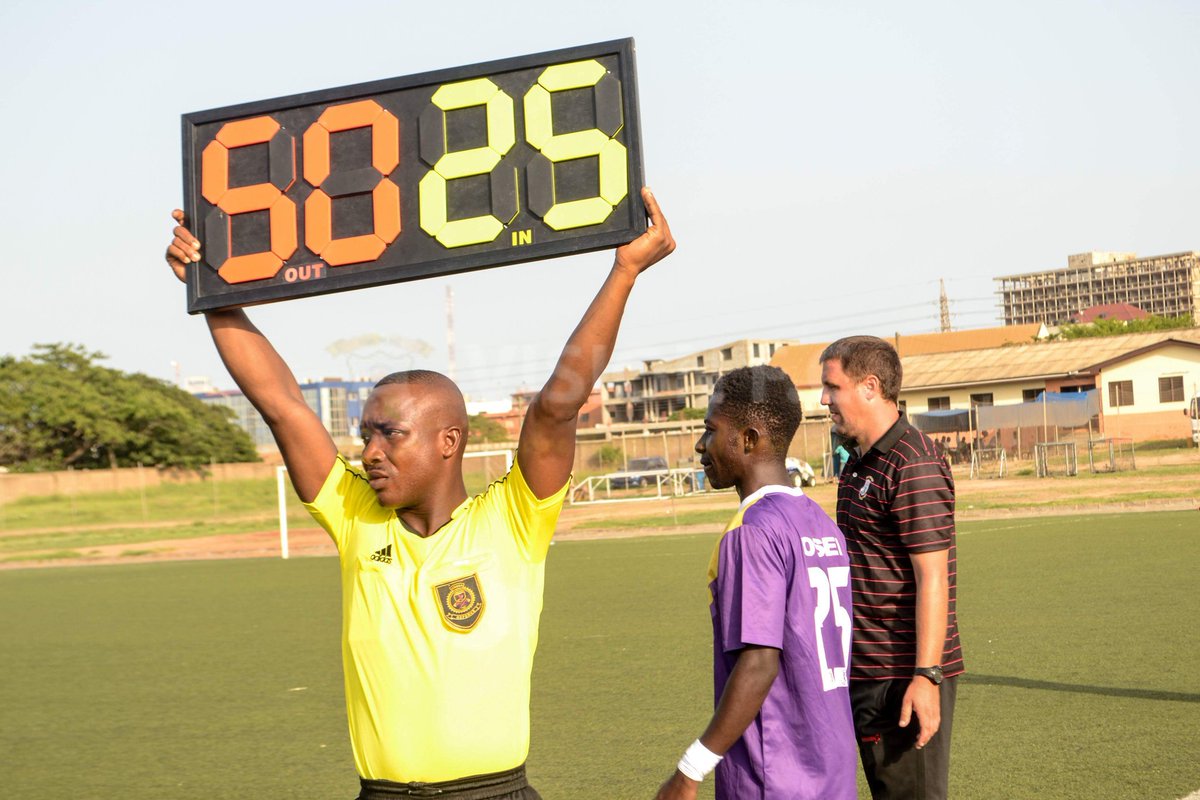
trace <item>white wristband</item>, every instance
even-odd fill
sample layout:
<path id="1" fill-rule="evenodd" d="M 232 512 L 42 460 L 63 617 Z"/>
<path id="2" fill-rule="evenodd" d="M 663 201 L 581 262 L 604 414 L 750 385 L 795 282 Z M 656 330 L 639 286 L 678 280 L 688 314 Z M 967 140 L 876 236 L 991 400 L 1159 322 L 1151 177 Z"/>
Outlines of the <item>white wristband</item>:
<path id="1" fill-rule="evenodd" d="M 723 757 L 709 751 L 698 739 L 690 745 L 677 765 L 677 769 L 687 777 L 698 782 L 703 781 L 704 777 L 714 770 Z"/>

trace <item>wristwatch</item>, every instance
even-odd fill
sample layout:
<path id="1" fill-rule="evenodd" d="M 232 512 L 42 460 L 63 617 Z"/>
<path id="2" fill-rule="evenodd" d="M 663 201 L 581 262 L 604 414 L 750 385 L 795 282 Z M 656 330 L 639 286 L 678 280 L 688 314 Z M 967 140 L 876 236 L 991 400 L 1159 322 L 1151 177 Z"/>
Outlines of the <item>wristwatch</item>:
<path id="1" fill-rule="evenodd" d="M 914 677 L 920 676 L 927 679 L 936 686 L 940 686 L 944 679 L 942 668 L 939 666 L 933 666 L 931 667 L 917 667 L 914 671 Z"/>

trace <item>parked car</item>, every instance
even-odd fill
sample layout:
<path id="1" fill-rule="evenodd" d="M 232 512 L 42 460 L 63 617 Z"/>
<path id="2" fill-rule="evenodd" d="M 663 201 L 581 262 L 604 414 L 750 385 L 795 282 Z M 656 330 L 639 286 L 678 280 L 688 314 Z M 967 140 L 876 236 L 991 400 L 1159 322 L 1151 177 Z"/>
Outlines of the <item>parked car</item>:
<path id="1" fill-rule="evenodd" d="M 610 475 L 610 486 L 615 489 L 632 488 L 655 483 L 657 474 L 666 474 L 669 470 L 667 462 L 663 457 L 647 457 L 630 459 L 625 470 Z"/>
<path id="2" fill-rule="evenodd" d="M 815 485 L 815 472 L 808 462 L 792 457 L 787 457 L 785 461 L 789 477 L 794 487 L 807 487 Z"/>

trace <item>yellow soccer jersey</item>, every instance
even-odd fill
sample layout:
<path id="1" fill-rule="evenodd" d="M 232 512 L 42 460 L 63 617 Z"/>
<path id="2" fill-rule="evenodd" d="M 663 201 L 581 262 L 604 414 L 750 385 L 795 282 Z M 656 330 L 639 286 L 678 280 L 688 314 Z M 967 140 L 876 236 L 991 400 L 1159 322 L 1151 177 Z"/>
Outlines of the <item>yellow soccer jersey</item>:
<path id="1" fill-rule="evenodd" d="M 364 475 L 339 457 L 315 501 L 305 507 L 332 537 L 340 553 L 343 602 L 343 666 L 349 726 L 356 767 L 361 777 L 375 780 L 436 782 L 511 769 L 523 763 L 528 754 L 530 678 L 543 596 L 544 561 L 567 488 L 538 501 L 517 466 L 480 495 L 462 502 L 444 527 L 425 539 L 406 530 L 393 511 L 380 506 Z"/>

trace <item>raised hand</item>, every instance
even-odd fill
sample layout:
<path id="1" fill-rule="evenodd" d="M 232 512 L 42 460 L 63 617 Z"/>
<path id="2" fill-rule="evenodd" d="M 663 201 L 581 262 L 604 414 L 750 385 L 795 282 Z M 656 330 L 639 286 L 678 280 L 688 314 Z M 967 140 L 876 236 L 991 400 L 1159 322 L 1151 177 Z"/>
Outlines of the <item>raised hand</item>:
<path id="1" fill-rule="evenodd" d="M 186 269 L 189 264 L 200 261 L 200 243 L 192 233 L 184 225 L 184 212 L 176 208 L 171 215 L 178 224 L 173 230 L 174 239 L 167 248 L 165 256 L 167 262 L 180 282 L 186 280 Z"/>
<path id="2" fill-rule="evenodd" d="M 676 244 L 666 220 L 650 188 L 644 187 L 642 191 L 642 198 L 650 219 L 650 227 L 639 237 L 616 250 L 615 268 L 623 270 L 631 270 L 634 276 L 642 272 L 674 251 Z"/>

